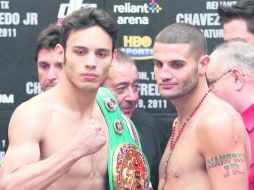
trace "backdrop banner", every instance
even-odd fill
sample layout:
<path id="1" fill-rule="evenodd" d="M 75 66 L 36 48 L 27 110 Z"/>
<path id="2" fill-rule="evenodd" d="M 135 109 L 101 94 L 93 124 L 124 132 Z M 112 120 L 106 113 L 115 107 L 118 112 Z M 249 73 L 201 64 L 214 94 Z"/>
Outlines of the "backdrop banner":
<path id="1" fill-rule="evenodd" d="M 146 110 L 151 113 L 163 121 L 170 126 L 172 120 L 176 115 L 174 107 L 167 101 L 161 98 L 159 94 L 154 75 L 153 68 L 152 52 L 153 40 L 157 33 L 166 26 L 175 22 L 183 22 L 195 25 L 202 30 L 208 41 L 209 52 L 218 44 L 223 41 L 223 30 L 217 12 L 218 5 L 221 3 L 229 5 L 235 4 L 238 1 L 202 0 L 52 0 L 0 0 L 0 53 L 1 51 L 0 68 L 0 159 L 7 146 L 7 130 L 10 117 L 12 113 L 18 105 L 36 95 L 42 92 L 37 77 L 37 69 L 34 57 L 35 49 L 35 41 L 40 31 L 46 27 L 51 23 L 56 23 L 61 24 L 62 20 L 73 11 L 83 7 L 95 7 L 106 10 L 116 21 L 119 26 L 119 33 L 117 41 L 117 48 L 120 48 L 135 60 L 139 71 L 140 84 L 139 82 L 140 98 L 136 107 Z"/>

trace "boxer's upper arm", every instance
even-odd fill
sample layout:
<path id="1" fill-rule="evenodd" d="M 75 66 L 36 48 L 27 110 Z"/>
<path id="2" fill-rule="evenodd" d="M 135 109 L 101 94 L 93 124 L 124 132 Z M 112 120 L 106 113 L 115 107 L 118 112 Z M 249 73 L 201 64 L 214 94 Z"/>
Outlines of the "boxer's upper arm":
<path id="1" fill-rule="evenodd" d="M 226 113 L 220 113 L 220 117 L 213 118 L 211 117 L 204 122 L 199 134 L 201 142 L 200 143 L 201 148 L 201 152 L 204 158 L 206 165 L 208 176 L 212 189 L 229 189 L 234 190 L 243 189 L 247 189 L 248 167 L 248 157 L 249 153 L 245 147 L 245 133 L 243 124 L 241 120 L 237 115 L 233 115 Z"/>
<path id="2" fill-rule="evenodd" d="M 29 115 L 29 112 L 25 114 L 26 110 L 20 109 L 16 109 L 11 118 L 8 129 L 8 135 L 9 145 L 5 156 L 3 161 L 4 173 L 11 173 L 25 165 L 38 161 L 40 158 L 40 149 L 39 145 L 40 129 L 38 128 L 39 124 L 34 116 L 35 115 Z"/>

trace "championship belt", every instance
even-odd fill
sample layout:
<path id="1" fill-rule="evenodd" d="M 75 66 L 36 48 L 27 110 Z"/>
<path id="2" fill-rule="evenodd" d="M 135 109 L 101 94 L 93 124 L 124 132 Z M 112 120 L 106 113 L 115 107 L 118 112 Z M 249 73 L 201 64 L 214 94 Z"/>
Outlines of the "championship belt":
<path id="1" fill-rule="evenodd" d="M 130 134 L 130 130 L 127 122 L 123 117 L 117 102 L 115 98 L 109 90 L 105 88 L 101 87 L 99 90 L 96 98 L 101 110 L 103 113 L 108 126 L 109 136 L 108 161 L 108 170 L 109 182 L 110 190 L 146 190 L 149 188 L 150 176 L 150 169 L 146 158 L 142 151 L 139 140 L 138 135 L 134 126 L 134 133 L 137 137 L 139 143 L 137 144 Z"/>
<path id="2" fill-rule="evenodd" d="M 114 189 L 121 190 L 125 190 L 148 189 L 149 185 L 149 181 L 148 176 L 149 178 L 149 172 L 147 167 L 145 158 L 141 151 L 134 145 L 129 143 L 125 143 L 118 146 L 115 151 L 113 159 L 113 173 Z"/>

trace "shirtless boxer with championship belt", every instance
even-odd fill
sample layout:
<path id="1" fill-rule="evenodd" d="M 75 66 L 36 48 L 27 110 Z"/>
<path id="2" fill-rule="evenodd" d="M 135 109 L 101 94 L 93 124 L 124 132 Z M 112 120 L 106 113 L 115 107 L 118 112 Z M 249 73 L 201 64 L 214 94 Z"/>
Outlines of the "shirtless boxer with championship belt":
<path id="1" fill-rule="evenodd" d="M 114 47 L 117 31 L 116 24 L 106 12 L 95 9 L 80 9 L 64 19 L 60 34 L 60 44 L 56 45 L 55 50 L 58 56 L 59 62 L 63 63 L 63 73 L 61 81 L 54 87 L 20 105 L 13 113 L 9 126 L 9 146 L 3 164 L 3 176 L 0 181 L 0 190 L 7 190 L 14 189 L 31 190 L 79 190 L 89 189 L 93 190 L 112 189 L 147 189 L 149 181 L 149 167 L 140 147 L 137 143 L 138 137 L 133 126 L 122 117 L 117 103 L 107 90 L 99 88 L 107 76 L 109 67 L 114 56 Z M 116 130 L 115 123 L 119 123 Z"/>

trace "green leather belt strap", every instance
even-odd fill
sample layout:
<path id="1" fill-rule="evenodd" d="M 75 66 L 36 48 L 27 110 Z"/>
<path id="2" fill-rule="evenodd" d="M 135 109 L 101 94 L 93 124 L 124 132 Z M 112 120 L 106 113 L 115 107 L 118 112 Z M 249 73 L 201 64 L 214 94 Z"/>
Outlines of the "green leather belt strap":
<path id="1" fill-rule="evenodd" d="M 112 163 L 117 161 L 114 160 L 114 155 L 117 148 L 123 144 L 128 144 L 133 145 L 142 152 L 141 146 L 137 144 L 133 138 L 131 137 L 128 126 L 127 127 L 127 122 L 123 117 L 117 102 L 115 98 L 111 92 L 107 89 L 103 87 L 101 87 L 98 92 L 97 95 L 96 99 L 104 116 L 107 123 L 109 134 L 108 160 L 108 170 L 109 182 L 110 190 L 113 190 L 115 185 L 114 184 L 113 173 L 114 173 L 113 169 L 113 165 L 117 165 Z M 147 167 L 148 175 L 148 179 L 150 182 L 150 171 L 148 163 L 146 157 L 145 160 L 145 164 Z M 138 139 L 138 142 L 140 142 L 134 126 L 133 124 L 134 132 Z"/>

